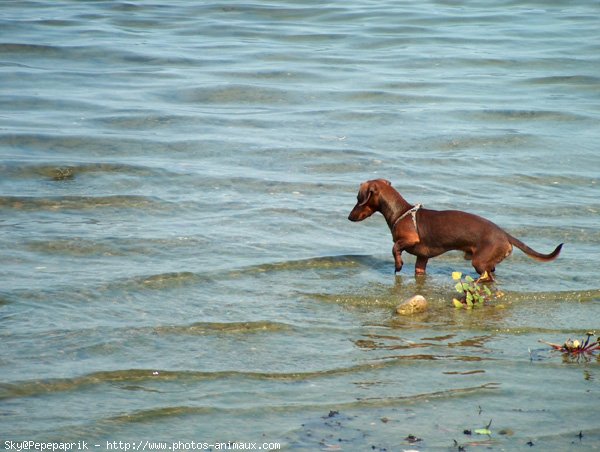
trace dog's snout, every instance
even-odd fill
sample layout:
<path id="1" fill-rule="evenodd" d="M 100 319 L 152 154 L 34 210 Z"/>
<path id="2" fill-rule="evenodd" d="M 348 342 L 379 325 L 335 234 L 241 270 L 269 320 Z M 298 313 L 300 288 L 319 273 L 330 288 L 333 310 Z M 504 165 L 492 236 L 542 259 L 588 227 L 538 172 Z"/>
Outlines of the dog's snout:
<path id="1" fill-rule="evenodd" d="M 348 219 L 351 221 L 356 222 L 364 220 L 368 215 L 366 213 L 364 208 L 357 204 L 352 210 L 348 216 Z"/>
<path id="2" fill-rule="evenodd" d="M 379 209 L 376 206 L 377 200 L 374 194 L 377 191 L 366 184 L 368 183 L 363 183 L 357 196 L 357 202 L 348 216 L 349 221 L 357 222 L 362 221 L 370 216 Z"/>

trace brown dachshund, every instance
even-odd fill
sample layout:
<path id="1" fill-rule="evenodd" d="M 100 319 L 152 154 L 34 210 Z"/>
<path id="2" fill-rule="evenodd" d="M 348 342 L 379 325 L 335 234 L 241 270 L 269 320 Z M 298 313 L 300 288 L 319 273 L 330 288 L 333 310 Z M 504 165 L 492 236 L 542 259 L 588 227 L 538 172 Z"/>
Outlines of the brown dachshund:
<path id="1" fill-rule="evenodd" d="M 394 243 L 393 250 L 396 272 L 400 271 L 403 265 L 401 254 L 404 250 L 417 257 L 415 269 L 415 275 L 425 275 L 428 259 L 452 250 L 464 251 L 466 259 L 471 260 L 474 268 L 482 276 L 481 280 L 492 280 L 496 265 L 511 254 L 514 245 L 531 257 L 541 261 L 551 261 L 558 256 L 563 245 L 561 242 L 551 254 L 542 254 L 535 251 L 493 223 L 479 216 L 456 210 L 437 211 L 423 208 L 419 205 L 411 205 L 392 187 L 390 181 L 378 179 L 364 182 L 360 187 L 357 197 L 357 203 L 347 218 L 352 221 L 362 221 L 376 212 L 382 212 L 391 231 Z"/>

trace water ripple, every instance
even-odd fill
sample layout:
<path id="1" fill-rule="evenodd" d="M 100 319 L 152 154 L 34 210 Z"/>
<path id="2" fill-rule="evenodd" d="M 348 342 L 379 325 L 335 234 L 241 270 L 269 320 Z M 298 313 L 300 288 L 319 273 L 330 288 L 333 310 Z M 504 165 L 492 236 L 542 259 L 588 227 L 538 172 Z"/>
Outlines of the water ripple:
<path id="1" fill-rule="evenodd" d="M 16 398 L 29 397 L 68 391 L 78 391 L 87 387 L 108 384 L 138 384 L 149 381 L 189 383 L 211 380 L 245 380 L 300 381 L 357 373 L 396 366 L 401 363 L 402 359 L 395 359 L 372 363 L 361 364 L 350 367 L 316 371 L 279 373 L 263 372 L 227 371 L 204 372 L 200 371 L 171 371 L 147 369 L 133 369 L 97 372 L 77 377 L 22 381 L 17 383 L 0 383 L 0 400 Z M 427 355 L 410 357 L 406 358 L 411 361 L 436 359 Z M 439 392 L 441 393 L 451 393 L 455 390 Z"/>
<path id="2" fill-rule="evenodd" d="M 154 197 L 135 195 L 116 195 L 112 196 L 72 196 L 38 197 L 4 196 L 0 198 L 0 209 L 5 209 L 29 211 L 47 210 L 52 211 L 75 210 L 83 210 L 103 208 L 132 209 L 139 209 L 155 211 L 162 211 L 169 210 L 173 208 L 172 204 Z"/>

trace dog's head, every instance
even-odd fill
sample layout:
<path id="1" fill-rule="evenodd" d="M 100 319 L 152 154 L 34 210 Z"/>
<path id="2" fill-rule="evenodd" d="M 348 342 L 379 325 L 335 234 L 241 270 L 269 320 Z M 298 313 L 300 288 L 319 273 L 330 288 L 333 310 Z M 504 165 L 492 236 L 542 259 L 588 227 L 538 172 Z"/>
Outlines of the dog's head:
<path id="1" fill-rule="evenodd" d="M 357 202 L 347 218 L 351 221 L 361 221 L 369 217 L 375 212 L 379 211 L 380 199 L 379 199 L 381 190 L 391 186 L 391 182 L 384 179 L 373 180 L 367 181 L 361 184 L 357 197 Z"/>

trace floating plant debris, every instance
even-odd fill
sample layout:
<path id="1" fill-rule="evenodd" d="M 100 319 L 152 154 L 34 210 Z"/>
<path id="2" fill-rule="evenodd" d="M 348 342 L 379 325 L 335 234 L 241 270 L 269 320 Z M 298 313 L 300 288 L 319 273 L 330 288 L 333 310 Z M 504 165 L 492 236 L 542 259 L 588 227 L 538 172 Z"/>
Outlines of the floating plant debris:
<path id="1" fill-rule="evenodd" d="M 499 298 L 505 295 L 501 292 L 496 290 L 495 294 L 488 284 L 483 284 L 479 281 L 485 281 L 487 277 L 487 272 L 483 274 L 479 280 L 475 280 L 470 276 L 468 275 L 463 278 L 462 272 L 452 272 L 452 279 L 457 281 L 455 288 L 457 292 L 461 294 L 461 298 L 454 298 L 453 303 L 456 308 L 463 308 L 470 309 L 476 306 L 482 306 L 485 302 L 490 300 L 494 297 Z"/>
<path id="2" fill-rule="evenodd" d="M 585 339 L 581 340 L 573 340 L 570 338 L 565 341 L 562 345 L 552 343 L 541 340 L 538 341 L 550 346 L 554 349 L 566 354 L 570 354 L 575 355 L 580 354 L 593 353 L 600 350 L 600 336 L 593 341 L 590 339 L 596 334 L 593 332 L 588 332 Z"/>

